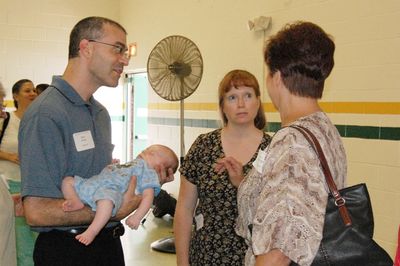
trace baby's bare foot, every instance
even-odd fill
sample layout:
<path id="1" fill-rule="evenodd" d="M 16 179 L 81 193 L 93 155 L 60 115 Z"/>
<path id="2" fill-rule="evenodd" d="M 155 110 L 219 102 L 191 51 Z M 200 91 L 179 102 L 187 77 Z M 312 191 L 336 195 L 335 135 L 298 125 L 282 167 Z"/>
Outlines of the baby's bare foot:
<path id="1" fill-rule="evenodd" d="M 96 235 L 91 233 L 91 232 L 86 231 L 82 233 L 83 234 L 78 235 L 75 237 L 78 241 L 87 246 L 88 245 L 93 241 Z"/>
<path id="2" fill-rule="evenodd" d="M 125 220 L 126 225 L 128 225 L 131 229 L 136 230 L 137 230 L 140 224 L 140 220 L 135 217 L 132 216 Z"/>

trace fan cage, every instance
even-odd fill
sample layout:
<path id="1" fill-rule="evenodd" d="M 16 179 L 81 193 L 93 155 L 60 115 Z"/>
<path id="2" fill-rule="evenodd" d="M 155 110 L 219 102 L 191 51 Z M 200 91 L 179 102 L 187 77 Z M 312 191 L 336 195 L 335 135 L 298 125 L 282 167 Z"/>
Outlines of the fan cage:
<path id="1" fill-rule="evenodd" d="M 148 78 L 150 84 L 157 94 L 164 99 L 171 101 L 175 101 L 182 100 L 188 97 L 196 90 L 200 83 L 203 69 L 203 59 L 197 46 L 188 38 L 178 35 L 172 35 L 163 39 L 154 47 L 149 56 L 147 64 Z"/>

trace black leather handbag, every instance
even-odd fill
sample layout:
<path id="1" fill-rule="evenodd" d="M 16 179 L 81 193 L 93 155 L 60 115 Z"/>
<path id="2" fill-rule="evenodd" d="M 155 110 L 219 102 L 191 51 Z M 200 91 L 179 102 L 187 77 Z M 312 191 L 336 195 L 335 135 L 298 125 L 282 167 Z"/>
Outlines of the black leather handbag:
<path id="1" fill-rule="evenodd" d="M 301 126 L 292 125 L 291 127 L 300 131 L 318 154 L 321 164 L 330 192 L 327 203 L 324 227 L 323 232 L 323 238 L 316 256 L 313 261 L 312 266 L 393 266 L 393 261 L 386 251 L 373 240 L 374 222 L 370 199 L 366 184 L 363 183 L 342 189 L 338 191 L 333 179 L 327 162 L 321 147 L 317 139 L 310 130 Z M 296 263 L 292 263 L 291 266 L 296 266 Z"/>

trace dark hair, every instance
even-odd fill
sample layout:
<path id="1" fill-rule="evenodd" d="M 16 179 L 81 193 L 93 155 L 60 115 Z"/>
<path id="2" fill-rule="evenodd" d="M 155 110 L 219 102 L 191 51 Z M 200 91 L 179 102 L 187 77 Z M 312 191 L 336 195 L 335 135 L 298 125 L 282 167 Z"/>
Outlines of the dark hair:
<path id="1" fill-rule="evenodd" d="M 300 21 L 287 25 L 275 35 L 271 37 L 267 43 L 264 53 L 264 60 L 269 69 L 271 75 L 280 70 L 283 83 L 289 90 L 292 94 L 305 97 L 316 98 L 321 98 L 322 96 L 325 80 L 329 75 L 334 65 L 334 60 L 333 56 L 335 48 L 335 45 L 330 36 L 326 33 L 317 25 L 310 22 L 305 22 Z"/>
<path id="2" fill-rule="evenodd" d="M 28 83 L 32 83 L 33 85 L 33 82 L 31 80 L 27 79 L 20 79 L 22 80 L 18 80 L 12 87 L 12 94 L 15 95 L 13 94 L 18 94 L 20 91 L 23 85 L 23 84 Z M 14 98 L 14 105 L 17 110 L 18 108 L 18 103 Z"/>
<path id="3" fill-rule="evenodd" d="M 79 53 L 79 45 L 82 39 L 97 39 L 102 37 L 104 32 L 103 24 L 110 24 L 117 27 L 122 30 L 126 34 L 127 34 L 126 30 L 118 23 L 110 19 L 102 17 L 88 17 L 81 20 L 75 25 L 70 34 L 69 49 L 69 59 L 76 57 L 78 57 Z"/>
<path id="4" fill-rule="evenodd" d="M 259 84 L 255 76 L 249 72 L 245 70 L 233 70 L 228 72 L 221 81 L 219 85 L 218 98 L 219 96 L 219 107 L 220 111 L 223 121 L 224 125 L 226 125 L 228 121 L 226 116 L 223 112 L 222 108 L 224 101 L 224 97 L 229 90 L 233 87 L 245 86 L 253 88 L 256 95 L 259 98 L 260 104 L 257 114 L 254 120 L 255 126 L 259 129 L 264 129 L 266 124 L 266 120 L 264 111 L 263 106 L 261 102 L 260 95 L 261 95 L 260 90 Z"/>
<path id="5" fill-rule="evenodd" d="M 36 90 L 39 95 L 41 93 L 49 87 L 49 84 L 43 83 L 36 85 Z"/>

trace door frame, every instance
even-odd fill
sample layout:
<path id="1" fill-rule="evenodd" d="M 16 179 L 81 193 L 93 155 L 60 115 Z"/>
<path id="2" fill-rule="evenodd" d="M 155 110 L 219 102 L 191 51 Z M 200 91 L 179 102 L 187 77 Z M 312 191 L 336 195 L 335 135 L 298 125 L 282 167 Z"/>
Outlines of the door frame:
<path id="1" fill-rule="evenodd" d="M 124 86 L 123 84 L 124 92 L 124 99 L 125 103 L 124 110 L 125 121 L 124 125 L 125 139 L 125 156 L 127 161 L 133 160 L 136 156 L 138 152 L 137 149 L 135 152 L 135 143 L 138 139 L 139 134 L 136 132 L 135 121 L 137 118 L 137 112 L 134 111 L 136 107 L 134 103 L 136 99 L 134 98 L 142 95 L 138 94 L 139 90 L 135 89 L 134 79 L 134 75 L 141 74 L 147 74 L 147 69 L 135 69 L 137 70 L 126 71 L 124 74 Z M 140 139 L 139 141 L 145 140 L 146 142 L 145 146 L 147 146 L 147 139 Z M 146 136 L 147 134 L 147 128 L 146 130 Z M 147 101 L 146 105 L 149 103 Z M 141 137 L 146 137 L 145 135 Z"/>

